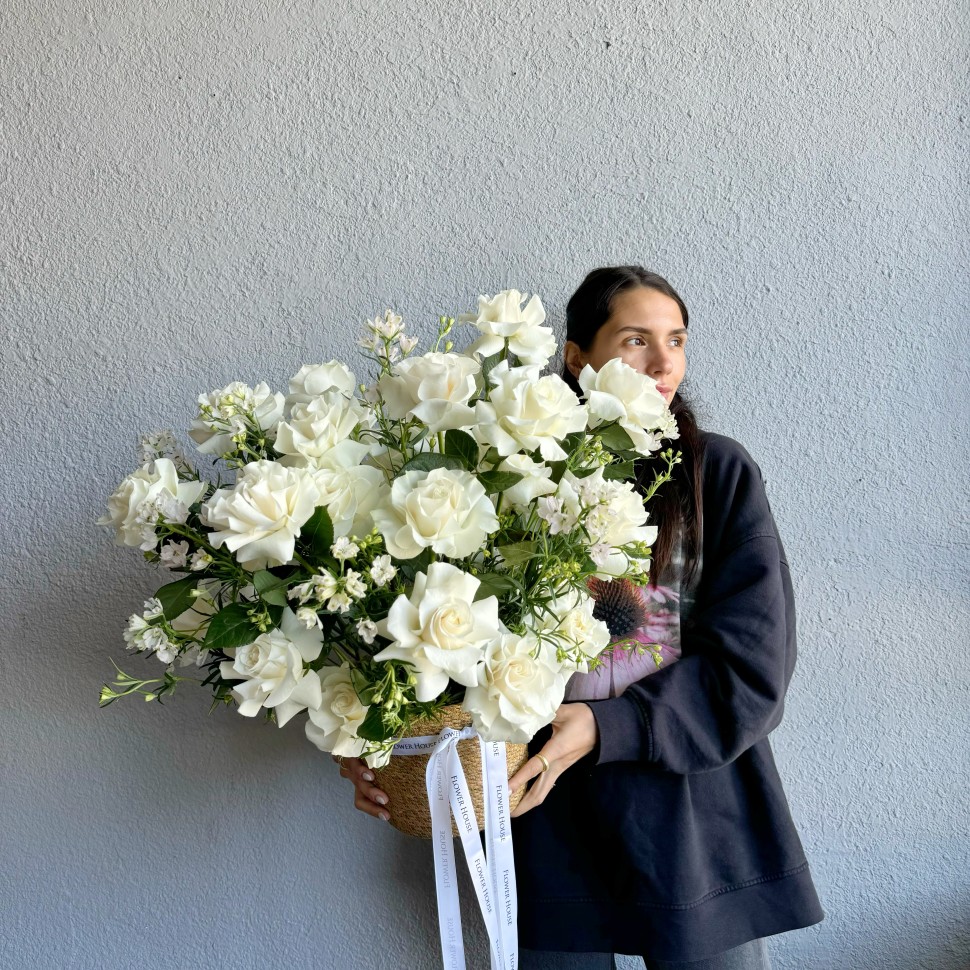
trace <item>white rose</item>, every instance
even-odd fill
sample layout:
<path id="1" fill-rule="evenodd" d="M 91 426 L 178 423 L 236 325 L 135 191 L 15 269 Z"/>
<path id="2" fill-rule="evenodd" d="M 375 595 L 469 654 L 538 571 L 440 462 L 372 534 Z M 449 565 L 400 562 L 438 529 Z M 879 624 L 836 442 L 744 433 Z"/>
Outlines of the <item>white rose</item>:
<path id="1" fill-rule="evenodd" d="M 414 558 L 429 546 L 438 554 L 452 558 L 463 558 L 471 555 L 481 548 L 487 536 L 498 529 L 498 521 L 490 499 L 478 479 L 466 471 L 438 468 L 429 472 L 417 471 L 405 472 L 393 481 L 388 499 L 373 510 L 372 515 L 391 555 L 400 559 Z"/>
<path id="2" fill-rule="evenodd" d="M 427 425 L 432 433 L 470 426 L 475 422 L 475 412 L 467 403 L 478 394 L 476 379 L 481 371 L 480 365 L 469 357 L 451 353 L 432 352 L 419 357 L 408 358 L 397 365 L 393 374 L 382 376 L 378 382 L 378 390 L 384 402 L 384 413 L 393 420 L 403 420 L 412 415 Z"/>
<path id="3" fill-rule="evenodd" d="M 519 508 L 526 508 L 538 497 L 555 492 L 557 487 L 551 480 L 552 469 L 543 463 L 539 462 L 524 454 L 513 454 L 503 460 L 498 466 L 498 470 L 516 473 L 523 475 L 523 479 L 503 493 L 512 505 Z"/>
<path id="4" fill-rule="evenodd" d="M 338 395 L 348 399 L 355 395 L 357 384 L 354 374 L 342 363 L 332 360 L 323 364 L 305 365 L 289 380 L 289 392 L 286 398 L 286 404 L 291 408 L 297 404 L 307 404 L 316 398 L 323 396 L 332 402 Z"/>
<path id="5" fill-rule="evenodd" d="M 151 510 L 157 506 L 173 500 L 185 506 L 190 506 L 199 499 L 206 487 L 205 481 L 179 482 L 175 464 L 168 458 L 157 458 L 125 478 L 108 500 L 106 513 L 96 520 L 96 524 L 110 526 L 116 530 L 115 543 L 119 545 L 137 546 L 145 550 L 154 548 L 157 543 L 151 524 L 158 517 Z"/>
<path id="6" fill-rule="evenodd" d="M 290 609 L 284 608 L 280 628 L 262 634 L 250 644 L 234 649 L 234 660 L 220 663 L 220 672 L 223 679 L 244 681 L 231 691 L 239 704 L 239 713 L 245 716 L 255 716 L 261 708 L 275 708 L 277 723 L 281 727 L 297 713 L 309 706 L 318 706 L 320 702 L 320 683 L 317 673 L 304 669 L 304 663 L 318 658 L 322 648 L 322 634 L 317 629 L 307 629 Z"/>
<path id="7" fill-rule="evenodd" d="M 450 564 L 438 562 L 430 565 L 426 573 L 417 573 L 410 598 L 401 594 L 391 606 L 387 619 L 380 625 L 380 633 L 394 642 L 374 657 L 377 661 L 398 660 L 414 665 L 417 680 L 415 695 L 419 702 L 432 701 L 444 691 L 450 678 L 468 687 L 477 682 L 477 669 L 483 658 L 486 645 L 499 634 L 498 603 L 494 596 L 473 602 L 481 581 Z"/>
<path id="8" fill-rule="evenodd" d="M 473 432 L 482 442 L 495 447 L 505 457 L 517 452 L 531 452 L 538 449 L 545 460 L 564 460 L 567 456 L 559 442 L 570 434 L 586 428 L 587 413 L 567 384 L 556 374 L 539 378 L 539 366 L 510 368 L 506 360 L 490 371 L 489 380 L 492 387 L 488 402 L 477 402 L 476 407 L 478 421 Z"/>
<path id="9" fill-rule="evenodd" d="M 362 704 L 352 683 L 348 664 L 337 667 L 325 667 L 319 674 L 321 696 L 318 704 L 309 708 L 305 731 L 308 739 L 321 750 L 345 757 L 356 757 L 361 755 L 366 742 L 358 737 L 356 732 L 366 715 L 368 707 Z"/>
<path id="10" fill-rule="evenodd" d="M 567 676 L 562 672 L 553 649 L 533 635 L 502 634 L 487 647 L 477 686 L 467 688 L 462 707 L 472 715 L 473 724 L 485 740 L 525 743 L 542 727 L 551 722 L 563 700 Z"/>
<path id="11" fill-rule="evenodd" d="M 348 467 L 324 467 L 310 471 L 319 493 L 318 504 L 326 507 L 334 526 L 335 537 L 352 536 L 363 537 L 369 534 L 374 526 L 373 512 L 381 503 L 386 502 L 390 489 L 381 470 L 373 466 L 357 465 Z"/>
<path id="12" fill-rule="evenodd" d="M 189 436 L 196 442 L 199 452 L 222 456 L 236 448 L 231 435 L 246 428 L 247 416 L 272 438 L 277 424 L 283 415 L 285 399 L 282 394 L 272 392 L 266 383 L 260 383 L 254 389 L 241 382 L 233 382 L 225 387 L 208 393 L 199 394 L 198 401 L 201 410 L 189 429 Z"/>
<path id="13" fill-rule="evenodd" d="M 533 295 L 524 308 L 520 305 L 526 297 L 515 289 L 500 292 L 493 298 L 479 296 L 479 314 L 462 314 L 460 320 L 472 322 L 482 334 L 468 350 L 475 355 L 490 356 L 503 350 L 506 339 L 509 343 L 509 349 L 522 363 L 544 366 L 556 352 L 556 342 L 551 328 L 540 326 L 545 319 L 545 312 L 538 295 Z"/>
<path id="14" fill-rule="evenodd" d="M 306 403 L 299 403 L 294 406 L 288 420 L 278 423 L 274 448 L 281 455 L 301 457 L 308 467 L 318 467 L 321 462 L 334 447 L 352 436 L 366 418 L 362 405 L 355 399 L 338 398 L 330 402 L 324 397 L 318 397 Z"/>
<path id="15" fill-rule="evenodd" d="M 245 465 L 235 487 L 219 489 L 202 507 L 205 525 L 217 527 L 209 536 L 216 549 L 224 544 L 235 556 L 238 562 L 252 570 L 289 563 L 293 558 L 295 542 L 301 527 L 311 516 L 318 502 L 319 491 L 310 474 L 304 469 L 286 467 L 276 462 L 261 460 Z"/>
<path id="16" fill-rule="evenodd" d="M 659 448 L 661 434 L 676 425 L 670 413 L 665 399 L 656 388 L 656 380 L 639 373 L 619 358 L 613 358 L 596 371 L 587 364 L 580 373 L 578 381 L 586 397 L 590 416 L 590 428 L 617 421 L 632 439 L 635 450 L 646 456 Z"/>
<path id="17" fill-rule="evenodd" d="M 571 671 L 588 671 L 588 659 L 594 658 L 608 646 L 611 640 L 609 628 L 606 623 L 594 617 L 595 599 L 579 590 L 573 590 L 549 603 L 539 612 L 523 618 L 528 626 L 538 634 L 550 635 L 560 641 L 563 649 L 571 654 L 574 659 L 565 663 L 563 668 Z"/>

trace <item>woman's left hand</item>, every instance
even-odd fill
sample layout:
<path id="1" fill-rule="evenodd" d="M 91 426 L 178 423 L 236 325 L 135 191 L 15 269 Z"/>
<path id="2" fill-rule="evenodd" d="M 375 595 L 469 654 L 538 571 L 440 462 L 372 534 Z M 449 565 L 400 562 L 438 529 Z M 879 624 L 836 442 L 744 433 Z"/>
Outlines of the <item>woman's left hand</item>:
<path id="1" fill-rule="evenodd" d="M 514 792 L 533 778 L 537 779 L 511 814 L 514 817 L 521 815 L 543 802 L 562 773 L 594 749 L 598 738 L 596 722 L 589 704 L 576 702 L 561 705 L 552 723 L 552 736 L 537 755 L 531 756 L 509 781 L 509 791 Z M 540 755 L 549 763 L 545 771 Z"/>

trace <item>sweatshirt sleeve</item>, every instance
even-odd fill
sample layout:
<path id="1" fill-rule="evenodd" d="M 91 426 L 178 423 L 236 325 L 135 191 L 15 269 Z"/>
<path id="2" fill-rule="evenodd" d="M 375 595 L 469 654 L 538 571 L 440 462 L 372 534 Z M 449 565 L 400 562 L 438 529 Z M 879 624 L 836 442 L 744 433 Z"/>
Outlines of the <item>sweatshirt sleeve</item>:
<path id="1" fill-rule="evenodd" d="M 738 444 L 725 457 L 723 445 L 714 452 L 712 472 L 705 481 L 703 574 L 694 613 L 682 632 L 682 659 L 628 687 L 620 697 L 589 702 L 599 729 L 596 763 L 636 760 L 652 763 L 663 770 L 684 774 L 716 769 L 730 762 L 775 728 L 782 718 L 785 695 L 795 661 L 794 602 L 787 562 L 765 495 L 760 470 Z"/>

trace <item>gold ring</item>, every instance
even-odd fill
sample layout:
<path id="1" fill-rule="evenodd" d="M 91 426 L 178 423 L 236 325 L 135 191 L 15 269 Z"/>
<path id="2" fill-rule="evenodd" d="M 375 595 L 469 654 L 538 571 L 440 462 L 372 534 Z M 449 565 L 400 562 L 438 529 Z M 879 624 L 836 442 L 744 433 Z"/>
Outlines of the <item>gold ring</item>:
<path id="1" fill-rule="evenodd" d="M 535 757 L 541 762 L 543 766 L 541 770 L 545 772 L 549 770 L 550 765 L 546 758 L 540 753 L 537 753 Z"/>

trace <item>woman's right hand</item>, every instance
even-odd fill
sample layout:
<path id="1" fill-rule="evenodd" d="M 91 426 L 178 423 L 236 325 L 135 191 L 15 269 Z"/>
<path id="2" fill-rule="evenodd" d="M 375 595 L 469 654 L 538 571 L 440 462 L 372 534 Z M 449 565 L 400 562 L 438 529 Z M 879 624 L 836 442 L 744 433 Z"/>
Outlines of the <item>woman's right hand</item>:
<path id="1" fill-rule="evenodd" d="M 333 756 L 333 760 L 339 765 L 341 776 L 348 779 L 353 783 L 355 790 L 354 804 L 357 809 L 373 817 L 389 822 L 388 798 L 385 792 L 373 784 L 375 775 L 362 758 L 354 758 Z"/>

